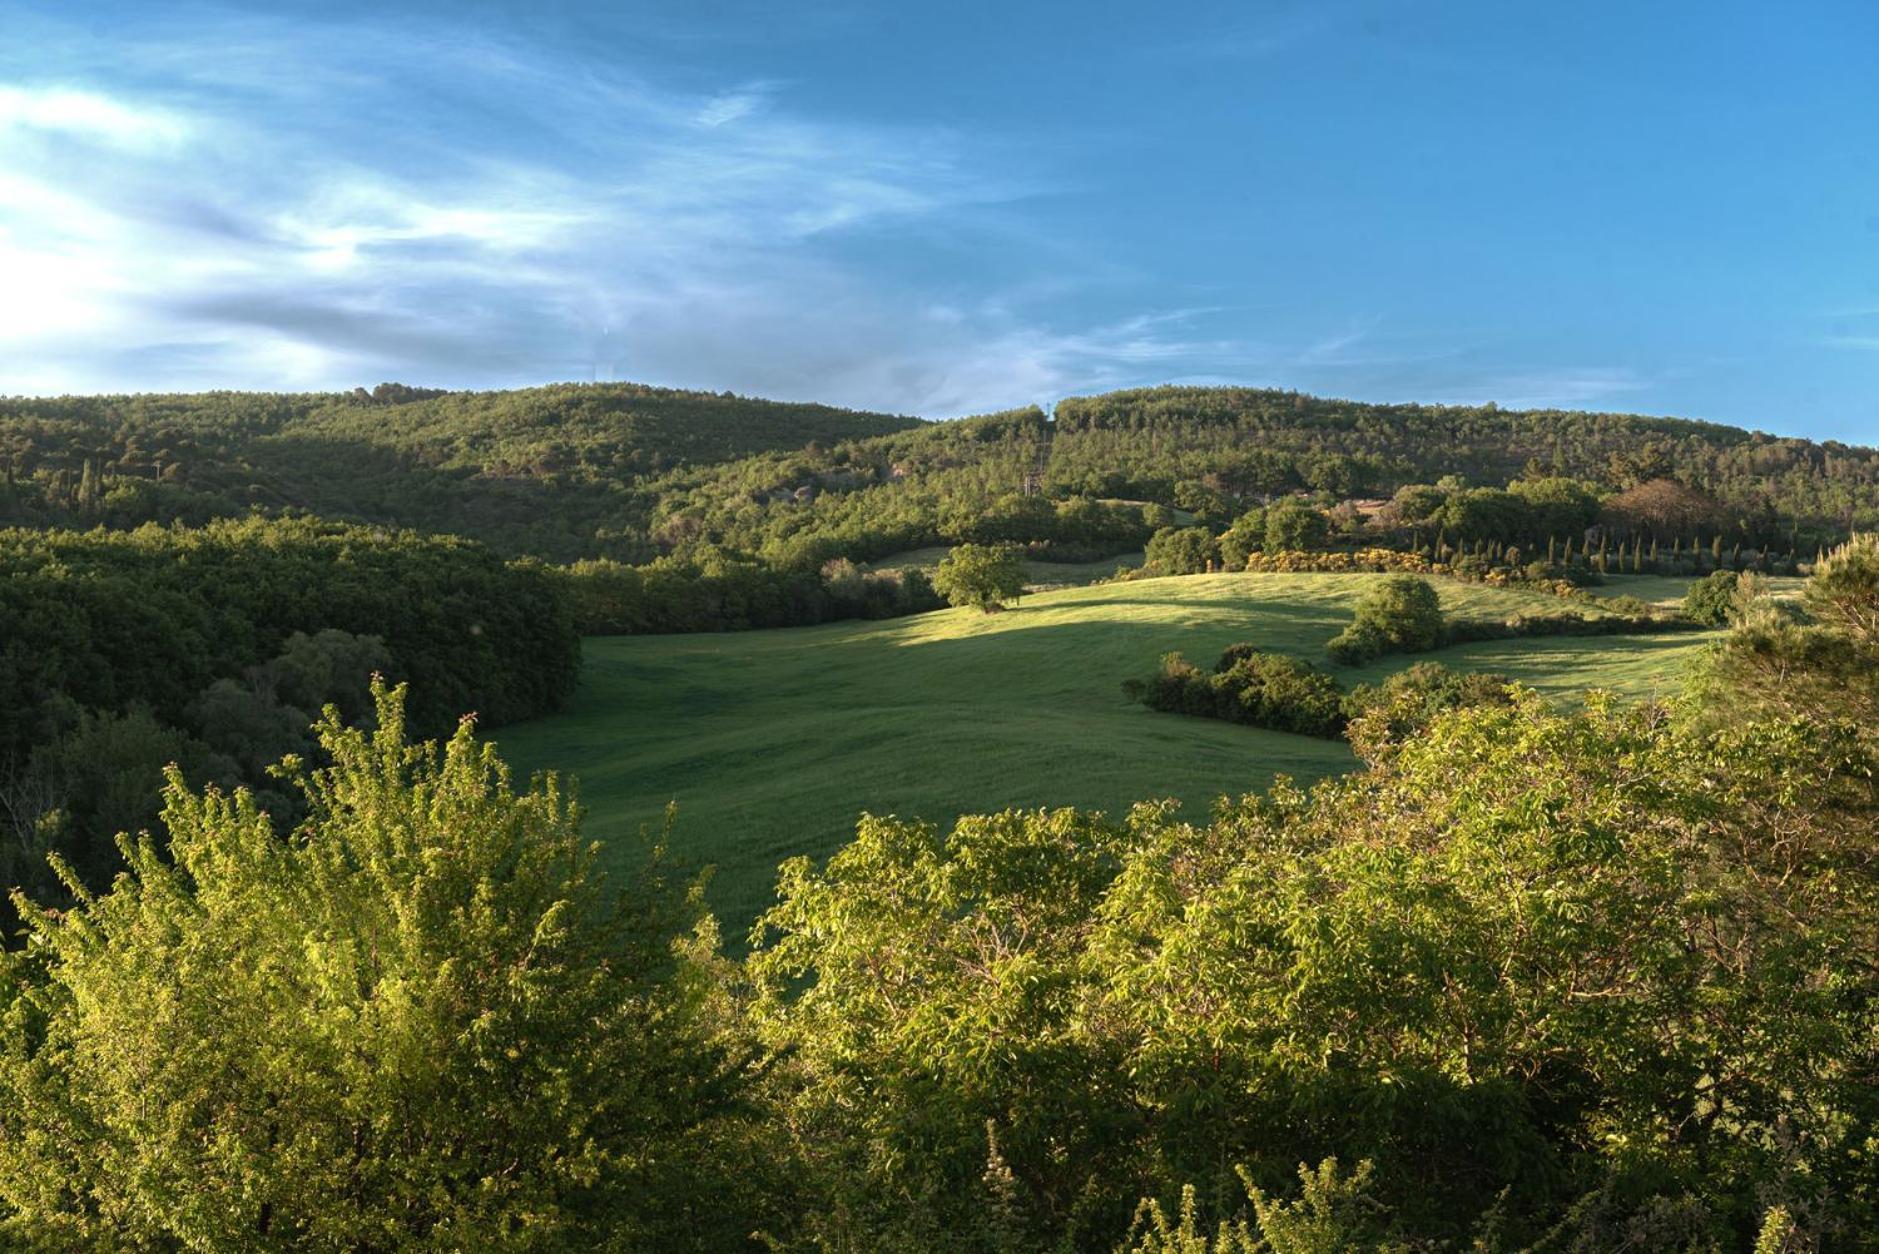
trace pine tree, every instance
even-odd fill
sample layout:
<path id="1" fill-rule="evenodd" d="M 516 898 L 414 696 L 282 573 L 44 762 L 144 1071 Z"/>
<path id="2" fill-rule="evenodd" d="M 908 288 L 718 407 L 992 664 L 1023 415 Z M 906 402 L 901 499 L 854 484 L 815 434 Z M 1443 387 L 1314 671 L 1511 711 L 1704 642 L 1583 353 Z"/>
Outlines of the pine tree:
<path id="1" fill-rule="evenodd" d="M 93 459 L 87 458 L 83 461 L 78 490 L 78 506 L 81 513 L 88 514 L 96 513 L 101 496 L 97 467 Z"/>

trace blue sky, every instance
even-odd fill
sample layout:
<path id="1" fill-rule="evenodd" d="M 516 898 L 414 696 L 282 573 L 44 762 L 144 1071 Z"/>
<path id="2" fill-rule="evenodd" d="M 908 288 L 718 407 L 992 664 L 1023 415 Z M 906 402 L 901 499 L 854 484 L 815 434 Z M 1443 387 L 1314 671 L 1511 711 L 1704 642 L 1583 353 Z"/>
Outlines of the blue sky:
<path id="1" fill-rule="evenodd" d="M 613 377 L 945 417 L 1157 382 L 1239 382 L 1374 399 L 1607 408 L 1703 417 L 1821 438 L 1879 442 L 1879 5 L 1861 4 L 796 4 L 100 5 L 0 2 L 0 392 L 345 387 L 388 379 L 465 388 Z"/>

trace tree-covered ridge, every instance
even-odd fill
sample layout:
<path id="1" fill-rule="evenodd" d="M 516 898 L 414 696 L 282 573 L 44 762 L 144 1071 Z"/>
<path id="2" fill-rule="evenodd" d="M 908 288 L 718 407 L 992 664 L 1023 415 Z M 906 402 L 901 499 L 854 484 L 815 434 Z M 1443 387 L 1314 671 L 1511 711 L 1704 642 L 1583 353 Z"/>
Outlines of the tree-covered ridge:
<path id="1" fill-rule="evenodd" d="M 636 563 L 721 549 L 793 570 L 812 570 L 834 556 L 863 561 L 926 544 L 1020 542 L 1087 559 L 1138 545 L 1176 509 L 1223 525 L 1249 507 L 1297 492 L 1361 522 L 1363 501 L 1425 484 L 1442 499 L 1413 498 L 1383 521 L 1409 524 L 1455 497 L 1448 537 L 1528 544 L 1571 539 L 1615 497 L 1620 536 L 1633 513 L 1683 517 L 1674 534 L 1807 553 L 1879 521 L 1879 451 L 1765 435 L 1711 423 L 1618 414 L 1360 403 L 1271 390 L 1169 387 L 1064 399 L 1053 416 L 1033 408 L 942 423 L 619 384 L 435 395 L 386 386 L 373 394 L 145 396 L 0 401 L 0 521 L 120 527 L 260 511 L 309 513 L 475 536 L 507 552 L 564 561 L 595 556 Z M 1522 482 L 1529 514 L 1539 492 L 1558 518 L 1503 520 L 1505 500 L 1487 496 Z"/>
<path id="2" fill-rule="evenodd" d="M 1090 526 L 1053 517 L 1048 505 L 1074 506 L 1092 518 L 1120 499 L 1151 507 L 1144 526 L 1164 525 L 1170 510 L 1190 512 L 1218 528 L 1254 506 L 1298 493 L 1329 518 L 1334 543 L 1358 537 L 1432 541 L 1447 520 L 1447 539 L 1545 546 L 1549 537 L 1583 546 L 1587 527 L 1603 522 L 1615 540 L 1645 529 L 1665 545 L 1726 537 L 1729 543 L 1810 554 L 1879 519 L 1879 450 L 1762 435 L 1720 425 L 1632 415 L 1358 403 L 1247 389 L 1162 388 L 1061 401 L 1052 416 L 1027 409 L 819 449 L 804 449 L 680 472 L 650 491 L 651 540 L 664 553 L 712 543 L 799 565 L 840 555 L 863 560 L 902 548 L 937 543 L 1019 541 L 1084 552 L 1116 542 L 1121 526 Z M 1374 500 L 1414 489 L 1399 509 L 1377 513 Z"/>
<path id="3" fill-rule="evenodd" d="M 628 384 L 565 384 L 521 391 L 437 393 L 384 384 L 373 394 L 208 394 L 0 399 L 0 522 L 130 526 L 146 521 L 191 521 L 261 510 L 288 510 L 475 536 L 515 552 L 567 558 L 606 552 L 610 535 L 642 532 L 624 522 L 636 513 L 630 494 L 638 483 L 686 466 L 873 436 L 923 425 L 917 419 Z"/>
<path id="4" fill-rule="evenodd" d="M 1618 413 L 1355 402 L 1266 389 L 1162 387 L 1064 399 L 1055 410 L 1057 434 L 1081 436 L 1076 473 L 1099 469 L 1112 454 L 1136 455 L 1107 471 L 1167 473 L 1167 457 L 1140 458 L 1144 434 L 1180 432 L 1184 438 L 1173 468 L 1198 473 L 1236 470 L 1255 481 L 1288 458 L 1305 486 L 1382 488 L 1459 473 L 1477 484 L 1500 484 L 1527 474 L 1532 462 L 1555 474 L 1625 487 L 1657 477 L 1672 477 L 1730 499 L 1737 492 L 1760 487 L 1775 503 L 1792 494 L 1824 520 L 1846 508 L 1879 509 L 1879 450 L 1754 432 L 1711 422 Z M 1228 466 L 1204 464 L 1236 449 L 1247 460 Z M 1860 525 L 1861 518 L 1840 517 L 1841 526 Z M 1325 459 L 1353 458 L 1355 466 Z"/>

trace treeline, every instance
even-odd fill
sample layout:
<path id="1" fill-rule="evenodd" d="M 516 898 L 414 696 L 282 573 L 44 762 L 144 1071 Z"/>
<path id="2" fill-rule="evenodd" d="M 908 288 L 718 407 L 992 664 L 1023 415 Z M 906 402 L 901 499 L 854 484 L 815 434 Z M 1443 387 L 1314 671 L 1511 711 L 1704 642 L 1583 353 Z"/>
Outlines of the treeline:
<path id="1" fill-rule="evenodd" d="M 473 536 L 509 555 L 560 561 L 601 558 L 638 565 L 716 547 L 780 569 L 813 570 L 834 557 L 862 561 L 936 543 L 1055 543 L 1082 554 L 1139 547 L 1149 531 L 1184 513 L 1219 531 L 1254 508 L 1297 495 L 1326 519 L 1325 543 L 1518 548 L 1530 563 L 1542 547 L 1624 546 L 1656 545 L 1665 564 L 1777 553 L 1806 557 L 1879 518 L 1879 452 L 1768 436 L 1710 424 L 1622 415 L 1359 404 L 1268 390 L 1169 388 L 1063 400 L 1053 416 L 1034 408 L 942 423 L 619 384 L 438 395 L 390 384 L 363 395 L 107 397 L 0 401 L 0 520 L 36 525 L 121 527 L 259 512 L 294 512 Z"/>
<path id="2" fill-rule="evenodd" d="M 145 527 L 130 531 L 0 530 L 0 809 L 13 851 L 58 852 L 98 884 L 117 863 L 110 837 L 154 818 L 152 787 L 169 761 L 193 768 L 195 782 L 246 783 L 268 790 L 266 765 L 308 745 L 307 728 L 329 700 L 356 714 L 371 672 L 408 679 L 423 692 L 410 709 L 414 726 L 435 736 L 472 711 L 494 726 L 556 709 L 573 690 L 580 649 L 564 600 L 548 572 L 537 565 L 509 563 L 469 540 L 306 521 L 250 519 L 193 529 Z"/>
<path id="3" fill-rule="evenodd" d="M 1233 515 L 1158 529 L 1147 544 L 1147 571 L 1156 575 L 1253 568 L 1255 555 L 1387 550 L 1420 555 L 1460 573 L 1501 572 L 1525 578 L 1595 582 L 1605 574 L 1699 575 L 1722 569 L 1792 574 L 1821 552 L 1779 544 L 1760 549 L 1726 542 L 1714 504 L 1693 490 L 1662 479 L 1603 499 L 1582 482 L 1556 479 L 1513 481 L 1506 489 L 1412 484 L 1366 513 L 1347 503 L 1332 507 L 1306 497 L 1289 497 Z"/>
<path id="4" fill-rule="evenodd" d="M 1719 424 L 1621 414 L 1352 402 L 1276 390 L 1167 387 L 1064 399 L 1055 408 L 1057 481 L 1067 490 L 1166 498 L 1183 488 L 1247 499 L 1312 489 L 1338 497 L 1386 496 L 1407 483 L 1434 483 L 1450 474 L 1476 485 L 1504 485 L 1515 479 L 1570 477 L 1616 492 L 1662 478 L 1696 489 L 1715 501 L 1730 539 L 1761 547 L 1793 540 L 1808 549 L 1879 521 L 1879 449 L 1753 433 Z"/>
<path id="5" fill-rule="evenodd" d="M 813 572 L 776 568 L 711 552 L 691 561 L 666 558 L 640 567 L 604 560 L 587 561 L 552 569 L 581 635 L 663 634 L 801 626 L 846 619 L 895 617 L 940 608 L 945 604 L 919 569 L 873 571 L 840 557 Z"/>
<path id="6" fill-rule="evenodd" d="M 1793 608 L 1735 580 L 1730 622 L 1691 694 L 1671 704 L 1554 709 L 1518 687 L 1453 700 L 1453 675 L 1402 683 L 1351 725 L 1362 769 L 1305 792 L 1284 782 L 1195 818 L 1153 801 L 1118 819 L 1067 809 L 966 816 L 948 828 L 872 815 L 826 864 L 790 859 L 745 961 L 724 958 L 695 886 L 675 877 L 656 838 L 629 847 L 609 881 L 557 781 L 515 782 L 466 725 L 444 746 L 411 743 L 397 692 L 379 688 L 369 730 L 322 724 L 319 755 L 284 770 L 305 821 L 283 841 L 254 803 L 167 782 L 163 837 L 131 845 L 129 873 L 105 893 L 54 912 L 21 903 L 32 943 L 0 960 L 0 1225 L 26 1248 L 575 1248 L 1242 1253 L 1257 1250 L 1861 1250 L 1879 1228 L 1879 1035 L 1879 741 L 1879 539 L 1863 537 L 1820 562 Z"/>

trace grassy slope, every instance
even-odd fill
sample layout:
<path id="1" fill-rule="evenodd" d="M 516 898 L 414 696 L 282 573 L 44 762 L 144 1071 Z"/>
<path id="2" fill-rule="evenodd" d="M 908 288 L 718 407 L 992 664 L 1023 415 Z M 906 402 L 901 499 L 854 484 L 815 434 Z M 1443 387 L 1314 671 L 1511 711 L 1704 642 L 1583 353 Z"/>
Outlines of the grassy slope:
<path id="1" fill-rule="evenodd" d="M 846 841 L 861 810 L 946 822 L 957 814 L 1005 807 L 1071 804 L 1117 811 L 1140 799 L 1173 795 L 1196 807 L 1220 794 L 1262 789 L 1277 771 L 1310 780 L 1345 769 L 1352 760 L 1343 744 L 1148 711 L 1121 698 L 1120 680 L 1151 671 L 1162 653 L 1178 648 L 1205 665 L 1229 642 L 1247 640 L 1317 660 L 1370 575 L 1253 575 L 1233 574 L 1075 588 L 1033 596 L 1001 615 L 948 611 L 891 621 L 733 634 L 589 639 L 582 688 L 567 714 L 500 732 L 504 753 L 520 768 L 557 768 L 578 777 L 592 835 L 606 839 L 656 821 L 668 800 L 680 805 L 673 848 L 691 862 L 718 864 L 711 900 L 734 938 L 770 897 L 777 863 L 794 854 L 825 855 Z M 1680 635 L 1487 642 L 1431 655 L 1453 665 L 1499 670 L 1560 695 L 1599 685 L 1634 694 L 1665 688 L 1704 636 Z M 1561 607 L 1553 598 L 1439 580 L 1446 610 L 1469 616 Z M 1379 677 L 1413 659 L 1396 658 L 1341 675 L 1348 682 Z"/>

